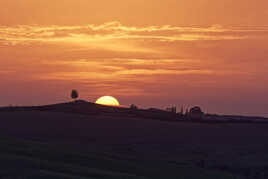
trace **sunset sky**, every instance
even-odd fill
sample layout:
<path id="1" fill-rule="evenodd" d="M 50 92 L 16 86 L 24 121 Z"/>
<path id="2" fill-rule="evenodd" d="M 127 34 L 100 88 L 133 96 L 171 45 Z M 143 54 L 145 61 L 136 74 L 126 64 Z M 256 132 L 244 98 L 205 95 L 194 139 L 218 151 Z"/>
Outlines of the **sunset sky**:
<path id="1" fill-rule="evenodd" d="M 68 101 L 72 89 L 77 89 L 82 99 L 95 102 L 98 97 L 108 95 L 116 97 L 122 105 L 128 105 L 133 103 L 141 107 L 157 107 L 162 108 L 173 105 L 189 107 L 195 105 L 201 106 L 206 113 L 235 114 L 268 116 L 268 0 L 262 0 L 156 0 L 50 0 L 0 0 L 0 106 L 13 105 L 37 105 Z"/>

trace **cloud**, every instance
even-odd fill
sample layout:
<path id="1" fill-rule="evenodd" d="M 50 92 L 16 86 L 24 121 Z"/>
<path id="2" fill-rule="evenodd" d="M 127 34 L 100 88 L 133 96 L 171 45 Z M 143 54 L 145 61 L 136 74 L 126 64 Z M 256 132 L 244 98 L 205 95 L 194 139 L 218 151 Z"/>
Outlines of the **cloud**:
<path id="1" fill-rule="evenodd" d="M 150 76 L 156 78 L 153 76 L 162 75 L 209 75 L 215 73 L 213 70 L 206 69 L 202 69 L 199 67 L 190 65 L 196 63 L 191 60 L 187 61 L 180 59 L 141 59 L 102 59 L 95 59 L 97 60 L 89 59 L 80 59 L 82 60 L 48 61 L 44 61 L 41 63 L 49 68 L 51 67 L 55 68 L 60 67 L 66 70 L 63 72 L 53 72 L 49 74 L 45 74 L 40 77 L 43 79 L 66 80 L 70 79 L 89 80 L 104 80 L 113 79 L 117 81 L 133 78 L 134 79 L 138 79 L 138 76 Z"/>
<path id="2" fill-rule="evenodd" d="M 15 73 L 15 71 L 11 70 L 1 70 L 0 68 L 0 73 L 1 75 L 5 74 L 3 75 L 8 74 Z"/>
<path id="3" fill-rule="evenodd" d="M 209 27 L 176 27 L 168 25 L 162 26 L 135 27 L 129 26 L 125 26 L 118 22 L 110 22 L 98 25 L 91 24 L 82 26 L 39 26 L 35 25 L 31 26 L 27 25 L 13 26 L 15 27 L 0 26 L 0 32 L 1 42 L 8 43 L 12 45 L 20 43 L 32 43 L 36 42 L 49 43 L 79 43 L 81 44 L 86 43 L 96 43 L 100 42 L 103 43 L 109 41 L 129 40 L 140 41 L 140 40 L 147 41 L 188 41 L 209 40 L 207 41 L 216 40 L 227 40 L 252 38 L 265 35 L 267 38 L 268 32 L 268 28 L 265 27 L 261 28 L 225 28 L 219 25 L 213 25 Z"/>
<path id="4" fill-rule="evenodd" d="M 60 88 L 65 89 L 70 88 L 74 85 L 91 95 L 115 94 L 119 96 L 142 96 L 177 95 L 182 98 L 193 93 L 198 94 L 201 90 L 208 95 L 215 93 L 224 93 L 227 85 L 239 94 L 239 90 L 247 89 L 251 86 L 263 85 L 267 71 L 267 37 L 268 29 L 264 27 L 240 28 L 231 27 L 227 28 L 220 25 L 213 25 L 209 27 L 187 27 L 159 26 L 137 27 L 125 26 L 117 22 L 112 22 L 99 25 L 71 26 L 26 26 L 0 27 L 0 50 L 2 71 L 11 70 L 15 73 L 0 72 L 0 74 L 9 74 L 1 76 L 8 83 L 13 83 L 12 79 L 20 83 L 25 82 L 39 85 L 48 84 L 48 90 L 52 86 L 56 89 Z"/>

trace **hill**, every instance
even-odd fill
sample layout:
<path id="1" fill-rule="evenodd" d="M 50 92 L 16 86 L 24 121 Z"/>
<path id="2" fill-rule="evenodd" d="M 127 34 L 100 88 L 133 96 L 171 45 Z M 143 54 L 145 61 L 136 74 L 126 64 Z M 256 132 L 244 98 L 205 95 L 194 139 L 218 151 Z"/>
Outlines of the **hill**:
<path id="1" fill-rule="evenodd" d="M 193 179 L 200 178 L 210 179 L 268 178 L 268 157 L 267 153 L 268 145 L 267 139 L 268 135 L 268 125 L 251 123 L 240 125 L 229 124 L 213 125 L 205 123 L 173 122 L 162 120 L 154 120 L 138 117 L 131 113 L 130 109 L 106 107 L 80 101 L 76 109 L 77 104 L 69 103 L 51 105 L 39 107 L 1 108 L 0 113 L 0 178 L 18 179 L 23 178 L 74 178 L 115 178 L 180 179 Z M 81 106 L 85 106 L 86 111 L 81 112 Z"/>
<path id="2" fill-rule="evenodd" d="M 97 115 L 108 115 L 109 117 L 113 116 L 114 117 L 122 117 L 120 116 L 129 117 L 134 117 L 145 118 L 163 120 L 174 121 L 179 120 L 181 119 L 179 115 L 162 110 L 158 109 L 132 109 L 124 107 L 120 107 L 106 106 L 80 100 L 79 101 L 64 103 L 47 105 L 41 106 L 19 107 L 6 107 L 0 108 L 0 112 L 28 111 L 41 111 L 60 112 L 77 114 L 92 115 L 96 116 Z"/>
<path id="3" fill-rule="evenodd" d="M 120 107 L 106 106 L 93 103 L 81 100 L 76 101 L 64 103 L 55 104 L 40 106 L 16 107 L 10 106 L 12 107 L 4 107 L 0 108 L 0 112 L 4 112 L 27 111 L 42 111 L 59 112 L 76 114 L 91 115 L 95 116 L 102 115 L 106 115 L 109 117 L 134 117 L 144 119 L 160 120 L 164 121 L 179 122 L 189 122 L 210 123 L 260 123 L 260 124 L 264 123 L 268 123 L 268 118 L 263 117 L 251 116 L 226 115 L 208 114 L 204 114 L 203 117 L 197 120 L 191 120 L 191 117 L 177 113 L 170 112 L 163 110 L 154 108 L 146 109 L 133 109 L 125 107 Z"/>

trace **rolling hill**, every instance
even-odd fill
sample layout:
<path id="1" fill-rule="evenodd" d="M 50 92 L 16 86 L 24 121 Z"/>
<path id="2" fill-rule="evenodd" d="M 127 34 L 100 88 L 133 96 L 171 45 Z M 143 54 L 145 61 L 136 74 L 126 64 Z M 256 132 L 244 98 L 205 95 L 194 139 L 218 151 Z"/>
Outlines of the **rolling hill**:
<path id="1" fill-rule="evenodd" d="M 180 122 L 169 122 L 175 119 L 170 114 L 163 111 L 145 110 L 134 111 L 126 108 L 113 108 L 80 101 L 75 103 L 67 103 L 36 107 L 17 107 L 1 108 L 0 113 L 0 178 L 18 179 L 23 178 L 75 178 L 129 178 L 160 179 L 171 178 L 178 179 L 215 178 L 219 179 L 268 178 L 268 157 L 267 153 L 268 145 L 267 139 L 268 135 L 268 124 L 243 123 L 239 125 L 230 123 L 219 124 Z M 163 120 L 164 115 L 171 118 L 167 120 Z M 161 116 L 154 120 L 157 114 Z"/>

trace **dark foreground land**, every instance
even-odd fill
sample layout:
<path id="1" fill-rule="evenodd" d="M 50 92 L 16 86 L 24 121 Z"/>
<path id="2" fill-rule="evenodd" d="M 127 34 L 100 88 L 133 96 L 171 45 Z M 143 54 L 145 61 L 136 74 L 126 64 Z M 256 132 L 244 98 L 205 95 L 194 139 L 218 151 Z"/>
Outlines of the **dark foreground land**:
<path id="1" fill-rule="evenodd" d="M 113 178 L 118 179 L 138 178 L 145 179 L 248 179 L 268 179 L 268 124 L 215 124 L 180 122 L 175 122 L 146 119 L 131 116 L 121 115 L 116 116 L 99 113 L 93 114 L 83 114 L 49 111 L 25 110 L 16 111 L 2 110 L 0 114 L 0 179 L 40 178 L 59 179 L 99 179 Z"/>

